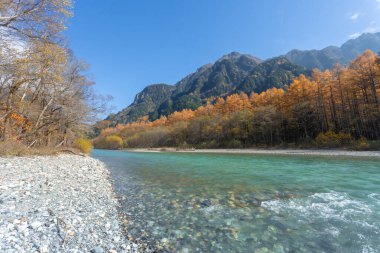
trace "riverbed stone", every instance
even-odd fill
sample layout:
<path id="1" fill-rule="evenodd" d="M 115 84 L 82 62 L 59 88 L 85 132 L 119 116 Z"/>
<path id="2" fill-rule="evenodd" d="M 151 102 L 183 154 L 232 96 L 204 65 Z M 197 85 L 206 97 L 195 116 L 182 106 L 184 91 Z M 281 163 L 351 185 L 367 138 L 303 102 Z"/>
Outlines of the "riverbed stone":
<path id="1" fill-rule="evenodd" d="M 128 253 L 140 252 L 140 246 L 130 242 L 125 238 L 118 214 L 119 203 L 113 190 L 108 170 L 103 163 L 90 157 L 64 154 L 56 156 L 10 157 L 0 158 L 0 252 L 93 252 L 97 253 L 106 252 L 114 253 L 123 250 Z"/>
<path id="2" fill-rule="evenodd" d="M 257 249 L 253 252 L 256 253 L 265 253 L 270 252 L 268 248 L 267 247 L 264 247 Z"/>
<path id="3" fill-rule="evenodd" d="M 99 246 L 94 247 L 91 251 L 91 253 L 104 253 L 103 249 Z"/>

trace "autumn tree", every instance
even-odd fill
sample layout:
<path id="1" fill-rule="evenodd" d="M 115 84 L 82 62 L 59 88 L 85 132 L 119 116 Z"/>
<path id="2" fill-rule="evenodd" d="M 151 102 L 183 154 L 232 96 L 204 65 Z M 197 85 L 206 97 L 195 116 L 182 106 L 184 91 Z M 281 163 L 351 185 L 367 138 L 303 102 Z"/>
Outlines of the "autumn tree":
<path id="1" fill-rule="evenodd" d="M 29 39 L 38 40 L 51 40 L 56 36 L 64 29 L 68 17 L 72 16 L 72 0 L 26 0 L 22 1 L 18 0 L 2 0 L 0 3 L 0 27 L 4 28 L 0 30 L 3 38 L 29 40 Z"/>
<path id="2" fill-rule="evenodd" d="M 0 44 L 1 48 L 0 53 L 0 140 L 5 141 L 13 138 L 30 146 L 59 145 L 71 145 L 76 137 L 85 131 L 87 125 L 91 123 L 93 114 L 101 109 L 91 88 L 92 83 L 87 77 L 87 64 L 76 59 L 69 49 L 61 42 L 61 33 L 65 28 L 66 21 L 72 14 L 72 2 L 68 0 L 29 0 L 25 1 L 5 0 L 0 2 Z M 15 124 L 20 127 L 15 128 Z"/>
<path id="3" fill-rule="evenodd" d="M 186 110 L 178 111 L 152 122 L 138 122 L 129 124 L 119 129 L 115 128 L 101 131 L 100 139 L 112 134 L 119 134 L 129 142 L 129 147 L 140 146 L 150 147 L 163 145 L 186 146 L 193 146 L 201 148 L 216 148 L 225 147 L 236 148 L 260 145 L 273 146 L 286 143 L 291 143 L 333 147 L 351 145 L 353 139 L 357 139 L 360 144 L 366 139 L 375 140 L 380 140 L 380 113 L 379 109 L 380 83 L 380 60 L 374 53 L 367 51 L 346 66 L 336 65 L 333 69 L 324 71 L 314 70 L 311 76 L 300 75 L 288 86 L 282 89 L 272 88 L 257 94 L 230 94 L 229 96 L 209 99 L 204 105 L 195 110 Z"/>
<path id="4" fill-rule="evenodd" d="M 282 131 L 282 116 L 280 112 L 272 105 L 267 105 L 269 106 L 264 106 L 256 108 L 252 121 L 253 126 L 252 129 L 253 138 L 256 143 L 264 143 L 268 145 L 272 146 L 280 141 L 280 134 Z"/>

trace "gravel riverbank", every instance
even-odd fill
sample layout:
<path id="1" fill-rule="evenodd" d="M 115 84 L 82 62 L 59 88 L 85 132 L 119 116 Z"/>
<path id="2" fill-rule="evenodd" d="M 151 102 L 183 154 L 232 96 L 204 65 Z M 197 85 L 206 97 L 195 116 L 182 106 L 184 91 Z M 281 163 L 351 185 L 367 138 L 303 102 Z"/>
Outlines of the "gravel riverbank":
<path id="1" fill-rule="evenodd" d="M 349 150 L 319 149 L 191 149 L 169 148 L 136 148 L 134 149 L 126 149 L 127 151 L 134 152 L 168 152 L 191 153 L 205 153 L 228 154 L 258 154 L 281 155 L 297 155 L 320 156 L 339 156 L 362 157 L 380 157 L 380 151 L 353 151 Z"/>
<path id="2" fill-rule="evenodd" d="M 93 158 L 67 154 L 56 156 L 44 156 L 0 158 L 0 252 L 84 252 L 103 253 L 138 252 L 138 245 L 130 242 L 124 237 L 121 220 L 118 216 L 118 202 L 112 188 L 108 171 L 102 163 Z"/>

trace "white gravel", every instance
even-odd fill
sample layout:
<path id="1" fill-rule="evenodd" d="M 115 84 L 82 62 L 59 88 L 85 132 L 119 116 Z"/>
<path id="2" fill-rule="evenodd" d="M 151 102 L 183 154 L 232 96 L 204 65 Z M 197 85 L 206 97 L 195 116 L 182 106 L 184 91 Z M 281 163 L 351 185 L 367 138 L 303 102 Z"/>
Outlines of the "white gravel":
<path id="1" fill-rule="evenodd" d="M 112 184 L 109 180 L 109 173 L 105 166 L 97 160 L 92 158 L 73 155 L 61 155 L 57 156 L 46 156 L 24 157 L 0 158 L 0 252 L 82 252 L 107 253 L 138 252 L 138 246 L 125 238 L 118 214 L 118 202 L 112 188 Z"/>

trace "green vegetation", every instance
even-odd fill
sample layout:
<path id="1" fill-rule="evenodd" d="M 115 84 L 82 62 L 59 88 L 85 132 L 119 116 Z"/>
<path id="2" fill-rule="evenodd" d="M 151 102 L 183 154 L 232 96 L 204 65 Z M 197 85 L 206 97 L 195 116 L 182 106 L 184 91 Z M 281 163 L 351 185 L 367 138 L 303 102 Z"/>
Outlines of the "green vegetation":
<path id="1" fill-rule="evenodd" d="M 128 107 L 118 113 L 118 114 L 109 116 L 108 119 L 113 122 L 130 122 L 135 121 L 139 118 L 143 116 L 148 115 L 152 118 L 157 118 L 158 116 L 157 112 L 159 106 L 163 103 L 171 96 L 172 92 L 175 88 L 174 86 L 163 84 L 156 84 L 146 87 L 141 93 L 137 94 L 134 102 Z"/>

